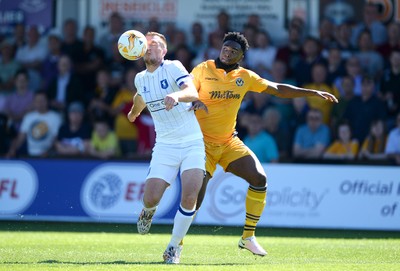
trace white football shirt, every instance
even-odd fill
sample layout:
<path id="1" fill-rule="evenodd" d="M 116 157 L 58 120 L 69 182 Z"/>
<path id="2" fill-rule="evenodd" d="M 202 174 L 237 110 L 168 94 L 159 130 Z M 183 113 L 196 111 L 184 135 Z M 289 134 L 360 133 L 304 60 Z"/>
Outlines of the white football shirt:
<path id="1" fill-rule="evenodd" d="M 135 85 L 137 89 L 137 93 L 143 98 L 154 121 L 156 136 L 156 142 L 169 143 L 181 143 L 201 138 L 203 138 L 200 127 L 195 116 L 194 111 L 188 111 L 192 104 L 179 102 L 169 111 L 165 110 L 164 98 L 169 94 L 180 90 L 180 86 L 188 80 L 192 80 L 188 72 L 180 61 L 174 60 L 175 61 L 165 60 L 152 74 L 146 70 L 137 74 L 135 78 Z"/>

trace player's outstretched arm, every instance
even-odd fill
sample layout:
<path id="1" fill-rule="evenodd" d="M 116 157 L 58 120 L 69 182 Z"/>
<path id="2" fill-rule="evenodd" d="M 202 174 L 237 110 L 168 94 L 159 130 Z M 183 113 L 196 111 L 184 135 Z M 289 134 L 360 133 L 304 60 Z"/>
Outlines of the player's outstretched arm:
<path id="1" fill-rule="evenodd" d="M 166 108 L 167 111 L 173 108 L 176 103 L 181 102 L 192 102 L 198 100 L 198 93 L 192 81 L 188 79 L 188 81 L 181 85 L 180 87 L 180 91 L 175 92 L 167 95 L 166 96 L 164 100 Z"/>
<path id="2" fill-rule="evenodd" d="M 146 106 L 146 105 L 142 97 L 136 93 L 133 99 L 133 104 L 130 111 L 127 115 L 127 117 L 130 122 L 134 122 L 139 115 Z"/>
<path id="3" fill-rule="evenodd" d="M 317 96 L 329 101 L 332 102 L 338 103 L 338 99 L 332 94 L 326 91 L 310 89 L 297 87 L 289 84 L 282 84 L 278 83 L 270 82 L 268 87 L 264 92 L 283 98 L 293 98 L 309 96 Z"/>

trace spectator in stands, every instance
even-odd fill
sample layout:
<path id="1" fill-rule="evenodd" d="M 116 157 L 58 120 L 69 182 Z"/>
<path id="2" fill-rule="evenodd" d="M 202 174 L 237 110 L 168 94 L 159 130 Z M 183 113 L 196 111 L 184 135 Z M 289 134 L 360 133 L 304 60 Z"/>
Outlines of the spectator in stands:
<path id="1" fill-rule="evenodd" d="M 100 118 L 94 121 L 94 130 L 93 130 L 90 142 L 89 151 L 90 155 L 97 158 L 104 159 L 114 158 L 119 156 L 120 152 L 118 139 L 114 131 L 110 127 L 107 119 Z"/>
<path id="2" fill-rule="evenodd" d="M 169 49 L 167 55 L 167 59 L 174 59 L 176 54 L 175 53 L 177 49 L 183 46 L 187 47 L 188 42 L 188 38 L 187 37 L 186 32 L 180 29 L 175 29 L 175 30 L 172 34 L 172 35 L 168 44 Z"/>
<path id="3" fill-rule="evenodd" d="M 250 26 L 257 30 L 258 31 L 262 29 L 263 28 L 262 25 L 261 19 L 259 14 L 253 13 L 249 15 L 248 14 L 247 20 L 245 24 L 245 26 Z"/>
<path id="4" fill-rule="evenodd" d="M 248 41 L 250 48 L 256 47 L 255 42 L 255 38 L 257 33 L 263 29 L 260 16 L 257 14 L 251 14 L 247 17 L 247 21 L 244 23 L 242 32 Z"/>
<path id="5" fill-rule="evenodd" d="M 298 127 L 306 123 L 307 116 L 308 110 L 309 112 L 310 107 L 308 104 L 306 97 L 300 97 L 292 99 L 292 115 L 291 113 L 289 120 L 288 118 L 288 122 L 290 133 L 293 136 Z"/>
<path id="6" fill-rule="evenodd" d="M 138 130 L 137 153 L 138 154 L 144 157 L 148 156 L 150 157 L 153 148 L 155 144 L 155 138 L 156 136 L 154 127 L 154 123 L 149 111 L 145 108 L 138 117 L 135 121 Z"/>
<path id="7" fill-rule="evenodd" d="M 29 69 L 38 70 L 42 62 L 47 54 L 47 48 L 41 40 L 41 36 L 38 29 L 37 25 L 33 25 L 29 27 L 27 34 L 27 43 L 16 51 L 16 60 L 25 68 Z"/>
<path id="8" fill-rule="evenodd" d="M 355 51 L 355 46 L 352 45 L 351 40 L 351 27 L 349 23 L 345 22 L 337 26 L 336 35 L 335 34 L 336 40 L 335 45 L 341 52 L 342 58 L 347 60 L 348 58 L 352 56 Z"/>
<path id="9" fill-rule="evenodd" d="M 42 88 L 47 89 L 52 81 L 57 77 L 58 73 L 58 64 L 60 57 L 61 59 L 62 53 L 61 49 L 62 43 L 61 36 L 54 30 L 48 34 L 48 52 L 45 58 L 42 63 L 41 72 L 42 82 L 41 84 Z"/>
<path id="10" fill-rule="evenodd" d="M 71 59 L 66 54 L 60 57 L 57 65 L 58 73 L 56 77 L 51 81 L 49 86 L 47 90 L 50 103 L 49 104 L 51 109 L 55 110 L 63 114 L 66 113 L 68 107 L 71 102 L 78 101 L 85 102 L 84 91 L 81 81 L 78 76 L 73 72 L 72 67 Z"/>
<path id="11" fill-rule="evenodd" d="M 332 94 L 337 97 L 340 97 L 338 90 L 332 85 L 327 82 L 327 69 L 325 64 L 321 63 L 315 63 L 312 67 L 311 74 L 312 72 L 312 82 L 303 86 L 304 88 L 315 89 L 322 89 Z M 311 108 L 315 108 L 321 111 L 323 116 L 323 122 L 328 125 L 330 121 L 331 111 L 332 113 L 333 104 L 326 100 L 313 97 L 309 96 L 311 97 L 306 97 L 308 103 Z"/>
<path id="12" fill-rule="evenodd" d="M 216 33 L 220 36 L 225 34 L 223 33 L 227 33 L 231 31 L 231 27 L 230 24 L 231 20 L 230 16 L 226 11 L 222 10 L 217 14 L 217 25 L 215 29 L 214 28 L 210 34 Z"/>
<path id="13" fill-rule="evenodd" d="M 242 105 L 240 112 L 244 112 L 253 114 L 257 114 L 261 116 L 266 109 L 271 105 L 271 95 L 264 93 L 259 93 L 253 92 L 255 93 L 247 93 L 247 101 L 246 103 Z"/>
<path id="14" fill-rule="evenodd" d="M 375 80 L 380 78 L 384 65 L 383 58 L 379 53 L 374 50 L 374 45 L 372 42 L 371 33 L 368 31 L 363 31 L 360 35 L 358 41 L 358 51 L 356 51 L 354 55 L 359 59 L 360 63 L 363 73 L 373 77 Z"/>
<path id="15" fill-rule="evenodd" d="M 288 84 L 295 85 L 295 81 L 287 77 L 288 69 L 286 63 L 278 59 L 277 59 L 273 62 L 271 72 L 271 76 L 269 79 L 274 82 L 280 83 L 284 83 Z M 281 98 L 276 96 L 271 96 L 270 98 L 271 104 L 272 104 L 279 110 L 281 114 L 283 119 L 288 119 L 292 113 L 292 100 L 290 99 Z"/>
<path id="16" fill-rule="evenodd" d="M 386 69 L 383 73 L 378 94 L 379 97 L 382 98 L 385 103 L 388 115 L 388 125 L 389 129 L 395 126 L 395 121 L 397 113 L 400 112 L 400 50 L 393 50 L 390 56 L 390 68 Z"/>
<path id="17" fill-rule="evenodd" d="M 111 127 L 113 127 L 112 114 L 111 115 L 112 108 L 111 106 L 116 94 L 118 89 L 115 87 L 111 86 L 111 77 L 110 72 L 106 69 L 102 69 L 97 72 L 96 81 L 96 87 L 94 91 L 93 95 L 89 103 L 89 116 L 92 121 L 99 118 L 103 119 L 105 118 L 110 120 Z"/>
<path id="18" fill-rule="evenodd" d="M 354 81 L 352 77 L 348 75 L 343 77 L 342 77 L 341 81 L 343 93 L 340 95 L 338 103 L 334 104 L 331 115 L 330 126 L 331 131 L 337 131 L 338 125 L 339 123 L 343 122 L 343 120 L 344 114 L 349 103 L 355 96 L 354 89 Z"/>
<path id="19" fill-rule="evenodd" d="M 317 159 L 321 158 L 326 148 L 330 143 L 330 130 L 327 125 L 323 124 L 322 112 L 317 109 L 312 108 L 307 112 L 307 117 L 306 124 L 302 125 L 296 130 L 294 142 L 293 147 L 293 157 L 296 159 Z"/>
<path id="20" fill-rule="evenodd" d="M 348 120 L 352 129 L 354 137 L 359 141 L 357 142 L 363 142 L 369 131 L 372 121 L 377 118 L 384 119 L 386 118 L 386 112 L 384 103 L 375 95 L 375 82 L 373 78 L 365 76 L 362 80 L 361 96 L 357 96 L 349 102 L 349 103 L 344 114 L 344 119 Z"/>
<path id="21" fill-rule="evenodd" d="M 378 5 L 374 3 L 366 1 L 363 9 L 363 21 L 358 23 L 353 27 L 352 34 L 352 42 L 353 46 L 357 46 L 358 40 L 361 33 L 366 30 L 371 32 L 372 37 L 372 41 L 375 46 L 378 46 L 386 42 L 387 38 L 387 32 L 385 27 L 383 23 L 379 19 L 379 14 Z"/>
<path id="22" fill-rule="evenodd" d="M 134 69 L 130 69 L 126 71 L 125 76 L 124 85 L 119 89 L 114 98 L 111 107 L 111 114 L 114 118 L 114 129 L 119 141 L 121 149 L 122 155 L 126 157 L 129 157 L 134 155 L 137 149 L 138 131 L 137 127 L 136 122 L 132 123 L 126 117 L 130 110 L 132 106 L 133 102 L 133 98 L 136 93 L 136 88 L 134 84 L 134 79 L 138 71 Z"/>
<path id="23" fill-rule="evenodd" d="M 266 31 L 261 31 L 261 30 L 257 32 L 255 39 L 255 47 L 250 47 L 246 54 L 246 66 L 251 69 L 262 77 L 266 78 L 270 77 L 272 65 L 274 60 L 275 60 L 277 49 L 272 43 L 271 39 L 269 35 Z"/>
<path id="24" fill-rule="evenodd" d="M 26 68 L 29 72 L 30 80 L 30 89 L 36 90 L 40 88 L 41 84 L 40 70 L 42 63 L 46 57 L 47 53 L 47 47 L 45 43 L 41 40 L 41 36 L 37 27 L 38 26 L 34 25 L 29 27 L 27 35 L 27 43 L 16 51 L 16 60 L 20 63 L 22 67 Z"/>
<path id="25" fill-rule="evenodd" d="M 353 80 L 354 86 L 354 93 L 357 97 L 361 95 L 361 91 L 362 79 L 363 77 L 360 63 L 358 58 L 357 58 L 353 56 L 349 58 L 348 58 L 345 65 L 346 71 L 346 75 L 350 76 Z M 335 80 L 335 85 L 336 87 L 339 91 L 340 95 L 344 95 L 345 90 L 344 92 L 342 81 L 344 77 L 340 77 Z"/>
<path id="26" fill-rule="evenodd" d="M 187 45 L 183 44 L 175 48 L 174 55 L 174 57 L 170 59 L 172 59 L 179 60 L 184 66 L 187 70 L 192 70 L 193 66 L 192 63 L 194 58 L 194 54 L 192 53 Z"/>
<path id="27" fill-rule="evenodd" d="M 396 127 L 393 128 L 389 133 L 389 134 L 385 148 L 385 153 L 388 157 L 389 159 L 393 161 L 394 164 L 399 165 L 400 165 L 400 113 L 398 113 L 396 121 Z"/>
<path id="28" fill-rule="evenodd" d="M 245 24 L 242 31 L 244 36 L 245 36 L 248 41 L 250 48 L 251 48 L 255 47 L 255 43 L 256 35 L 258 31 L 258 28 L 254 27 L 255 26 Z"/>
<path id="29" fill-rule="evenodd" d="M 161 30 L 161 24 L 158 18 L 159 17 L 154 16 L 150 18 L 148 22 L 148 30 L 146 31 L 151 32 L 160 32 Z"/>
<path id="30" fill-rule="evenodd" d="M 73 63 L 74 63 L 79 59 L 82 54 L 83 56 L 83 46 L 82 42 L 78 37 L 78 30 L 77 23 L 75 19 L 70 18 L 64 21 L 63 28 L 62 53 L 67 55 L 69 56 Z"/>
<path id="31" fill-rule="evenodd" d="M 327 50 L 327 76 L 326 80 L 329 85 L 332 85 L 335 81 L 336 79 L 346 75 L 345 63 L 342 57 L 341 50 L 337 47 L 332 47 Z"/>
<path id="32" fill-rule="evenodd" d="M 179 31 L 177 27 L 175 22 L 168 22 L 170 23 L 166 23 L 164 27 L 165 27 L 165 29 L 164 31 L 167 42 L 167 44 L 169 44 L 173 42 L 174 38 L 175 32 Z"/>
<path id="33" fill-rule="evenodd" d="M 215 59 L 219 57 L 220 50 L 222 46 L 223 33 L 213 32 L 215 33 L 210 33 L 208 37 L 208 41 L 206 49 L 202 52 L 198 53 L 196 58 L 193 61 L 193 66 L 194 66 L 207 59 Z"/>
<path id="34" fill-rule="evenodd" d="M 294 15 L 290 20 L 288 24 L 289 25 L 289 29 L 291 28 L 295 28 L 299 30 L 301 35 L 301 39 L 302 41 L 306 39 L 307 35 L 309 34 L 307 31 L 305 22 L 304 18 L 301 17 L 297 15 Z"/>
<path id="35" fill-rule="evenodd" d="M 0 157 L 5 156 L 9 149 L 13 138 L 15 138 L 16 134 L 14 130 L 8 125 L 8 118 L 6 114 L 0 112 Z"/>
<path id="36" fill-rule="evenodd" d="M 100 45 L 105 54 L 105 58 L 108 60 L 112 58 L 113 47 L 115 43 L 116 42 L 117 42 L 120 36 L 124 31 L 124 23 L 125 25 L 124 19 L 121 15 L 121 14 L 117 12 L 112 12 L 108 20 L 108 28 L 106 32 L 100 37 L 99 42 Z M 132 28 L 135 29 L 137 28 Z"/>
<path id="37" fill-rule="evenodd" d="M 308 37 L 305 41 L 303 45 L 303 53 L 302 57 L 297 63 L 294 69 L 294 77 L 298 85 L 302 86 L 311 82 L 312 80 L 311 72 L 313 64 L 320 62 L 326 64 L 326 60 L 322 58 L 321 52 L 320 43 L 318 39 L 312 37 Z"/>
<path id="38" fill-rule="evenodd" d="M 122 86 L 124 79 L 124 75 L 125 71 L 131 67 L 134 67 L 137 63 L 142 62 L 143 62 L 143 59 L 142 59 L 135 61 L 129 61 L 122 57 L 118 50 L 118 44 L 116 40 L 113 44 L 111 58 L 106 61 L 106 65 L 105 66 L 110 73 L 109 72 L 110 79 L 109 83 L 111 87 L 115 88 L 119 88 Z"/>
<path id="39" fill-rule="evenodd" d="M 302 57 L 302 37 L 301 30 L 296 27 L 290 27 L 288 31 L 289 36 L 288 38 L 288 42 L 278 48 L 276 58 L 282 61 L 288 65 L 288 77 L 294 77 L 294 71 L 299 61 Z"/>
<path id="40" fill-rule="evenodd" d="M 62 122 L 60 115 L 55 112 L 48 109 L 48 99 L 46 93 L 42 91 L 35 92 L 34 103 L 34 111 L 26 114 L 23 119 L 17 138 L 12 143 L 6 157 L 12 158 L 19 154 L 24 154 L 24 152 L 21 148 L 26 141 L 27 144 L 27 155 L 35 157 L 44 157 L 49 156 L 55 141 L 60 126 Z"/>
<path id="41" fill-rule="evenodd" d="M 204 29 L 203 25 L 199 22 L 194 22 L 191 27 L 191 31 L 190 33 L 191 35 L 189 39 L 189 44 L 188 44 L 191 51 L 197 54 L 198 53 L 204 51 L 207 46 L 207 42 L 205 40 L 205 36 Z"/>
<path id="42" fill-rule="evenodd" d="M 359 143 L 356 139 L 352 138 L 351 128 L 349 124 L 345 122 L 339 124 L 337 132 L 337 137 L 335 141 L 328 146 L 323 155 L 323 159 L 344 160 L 349 160 L 351 161 L 356 159 L 358 153 L 359 147 Z"/>
<path id="43" fill-rule="evenodd" d="M 261 116 L 257 114 L 250 114 L 247 118 L 247 134 L 242 141 L 249 147 L 259 160 L 262 163 L 274 163 L 278 162 L 279 158 L 279 154 L 277 145 L 274 138 L 263 129 Z"/>
<path id="44" fill-rule="evenodd" d="M 91 134 L 91 128 L 85 120 L 85 109 L 83 103 L 79 102 L 72 102 L 68 108 L 68 112 L 67 119 L 59 129 L 57 139 L 55 143 L 56 153 L 61 156 L 75 156 L 73 157 L 83 156 L 87 155 L 89 149 Z"/>
<path id="45" fill-rule="evenodd" d="M 377 50 L 383 58 L 383 59 L 387 61 L 390 57 L 391 53 L 396 50 L 396 51 L 400 51 L 400 25 L 398 22 L 392 21 L 386 26 L 388 35 L 388 40 L 384 43 L 377 47 Z M 388 62 L 384 63 L 387 64 L 384 66 L 388 66 L 389 64 Z"/>
<path id="46" fill-rule="evenodd" d="M 26 45 L 27 41 L 26 28 L 26 24 L 21 22 L 22 23 L 17 23 L 14 28 L 13 34 L 9 41 L 12 43 L 14 51 L 15 52 L 20 48 Z"/>
<path id="47" fill-rule="evenodd" d="M 0 63 L 0 97 L 4 96 L 8 93 L 13 90 L 15 76 L 17 72 L 20 68 L 20 64 L 16 60 L 14 56 L 14 51 L 11 41 L 5 40 L 0 43 L 0 56 L 1 54 Z M 1 104 L 0 107 L 1 109 Z"/>
<path id="48" fill-rule="evenodd" d="M 362 144 L 361 149 L 357 157 L 362 160 L 371 160 L 369 161 L 386 160 L 387 156 L 385 153 L 385 149 L 387 137 L 385 126 L 385 122 L 381 119 L 377 119 L 372 121 L 369 133 Z"/>
<path id="49" fill-rule="evenodd" d="M 95 37 L 96 33 L 94 27 L 90 26 L 86 26 L 84 30 L 82 39 L 83 43 L 83 54 L 79 56 L 79 57 L 74 64 L 74 69 L 77 75 L 79 76 L 84 88 L 87 89 L 93 89 L 95 86 L 96 74 L 98 70 L 102 67 L 105 61 L 105 58 L 103 49 L 95 44 Z"/>
<path id="50" fill-rule="evenodd" d="M 279 154 L 279 159 L 287 159 L 291 151 L 291 143 L 293 139 L 290 134 L 288 130 L 288 124 L 282 120 L 282 116 L 279 110 L 274 107 L 269 107 L 271 108 L 266 109 L 262 116 L 262 121 L 261 119 L 263 129 L 269 134 L 273 137 L 277 145 Z"/>
<path id="51" fill-rule="evenodd" d="M 327 50 L 335 45 L 335 27 L 333 23 L 327 18 L 323 18 L 319 23 L 319 35 L 318 37 L 321 43 L 322 50 L 326 49 Z"/>
<path id="52" fill-rule="evenodd" d="M 33 105 L 34 95 L 33 91 L 29 89 L 29 76 L 27 70 L 22 69 L 17 72 L 15 79 L 15 90 L 11 95 L 7 96 L 5 105 L 4 110 L 8 117 L 9 124 L 17 133 L 20 129 L 20 126 L 23 118 L 29 111 L 33 110 Z"/>

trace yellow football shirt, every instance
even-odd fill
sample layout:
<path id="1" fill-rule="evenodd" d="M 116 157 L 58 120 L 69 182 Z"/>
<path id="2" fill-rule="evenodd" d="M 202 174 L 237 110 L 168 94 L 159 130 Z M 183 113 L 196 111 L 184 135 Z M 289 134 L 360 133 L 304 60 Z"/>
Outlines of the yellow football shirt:
<path id="1" fill-rule="evenodd" d="M 308 103 L 311 108 L 315 108 L 321 111 L 323 115 L 323 121 L 325 124 L 329 124 L 332 111 L 334 103 L 331 102 L 326 100 L 319 97 L 311 96 L 307 96 L 309 97 L 306 97 Z M 311 83 L 309 84 L 304 85 L 304 88 L 314 89 L 321 90 L 325 91 L 334 95 L 337 97 L 340 97 L 340 94 L 337 88 L 324 83 L 322 84 Z"/>
<path id="2" fill-rule="evenodd" d="M 240 67 L 227 73 L 222 69 L 217 69 L 214 60 L 209 60 L 201 63 L 193 69 L 192 73 L 194 82 L 199 94 L 199 99 L 208 107 L 208 114 L 203 110 L 196 111 L 196 115 L 203 133 L 205 141 L 221 144 L 228 142 L 232 137 L 235 130 L 237 115 L 242 101 L 247 91 L 262 92 L 268 88 L 268 81 L 250 70 Z"/>
<path id="3" fill-rule="evenodd" d="M 138 134 L 137 127 L 135 123 L 131 123 L 126 116 L 126 115 L 122 113 L 117 114 L 115 118 L 115 122 L 114 126 L 115 132 L 119 139 L 126 140 L 137 140 Z M 130 103 L 132 101 L 133 93 L 130 89 L 123 88 L 118 91 L 112 103 L 112 108 L 115 109 L 122 106 L 126 103 Z"/>

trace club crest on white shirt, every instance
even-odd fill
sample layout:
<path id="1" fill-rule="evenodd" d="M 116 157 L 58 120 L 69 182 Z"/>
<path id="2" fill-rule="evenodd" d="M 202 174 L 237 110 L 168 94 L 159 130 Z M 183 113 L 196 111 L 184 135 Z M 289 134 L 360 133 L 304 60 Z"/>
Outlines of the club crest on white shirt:
<path id="1" fill-rule="evenodd" d="M 164 80 L 160 81 L 161 86 L 163 89 L 167 89 L 169 85 L 168 84 L 167 80 L 166 79 L 162 79 Z"/>

